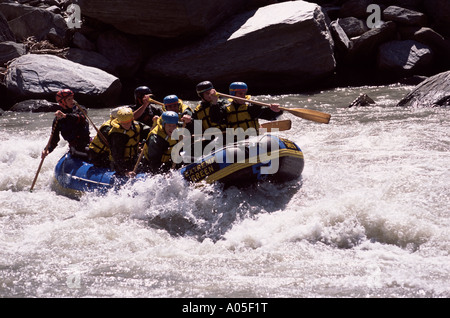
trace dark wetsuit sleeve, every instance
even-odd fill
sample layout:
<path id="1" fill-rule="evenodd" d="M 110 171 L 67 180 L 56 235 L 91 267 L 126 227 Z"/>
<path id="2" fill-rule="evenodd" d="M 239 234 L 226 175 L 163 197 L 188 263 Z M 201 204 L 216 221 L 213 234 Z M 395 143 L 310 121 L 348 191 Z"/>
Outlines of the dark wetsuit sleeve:
<path id="1" fill-rule="evenodd" d="M 148 149 L 147 158 L 149 167 L 152 172 L 156 172 L 160 168 L 161 164 L 161 160 L 164 153 L 167 149 L 169 145 L 167 141 L 155 134 L 151 134 L 147 141 Z"/>
<path id="2" fill-rule="evenodd" d="M 282 112 L 284 111 L 276 112 L 272 111 L 269 107 L 251 104 L 250 106 L 249 104 L 248 111 L 249 113 L 252 118 L 258 118 L 268 120 L 275 120 L 284 113 Z"/>
<path id="3" fill-rule="evenodd" d="M 152 119 L 155 115 L 157 116 L 161 116 L 162 114 L 162 110 L 161 108 L 157 108 L 151 105 L 149 107 L 150 112 L 152 116 Z"/>
<path id="4" fill-rule="evenodd" d="M 48 150 L 50 154 L 57 146 L 60 140 L 60 125 L 56 118 L 53 120 L 52 129 L 52 133 L 51 138 L 49 142 L 49 145 Z"/>
<path id="5" fill-rule="evenodd" d="M 220 125 L 225 124 L 227 123 L 227 119 L 226 121 L 227 115 L 226 108 L 227 104 L 223 101 L 219 101 L 218 104 L 210 106 L 210 121 Z"/>

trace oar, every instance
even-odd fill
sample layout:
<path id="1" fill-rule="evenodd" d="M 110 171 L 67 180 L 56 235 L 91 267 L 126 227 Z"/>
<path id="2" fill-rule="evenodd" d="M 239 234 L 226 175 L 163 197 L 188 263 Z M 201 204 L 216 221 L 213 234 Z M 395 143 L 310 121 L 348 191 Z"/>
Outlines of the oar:
<path id="1" fill-rule="evenodd" d="M 133 171 L 135 174 L 137 171 L 137 167 L 138 169 L 139 164 L 141 161 L 144 155 L 145 143 L 142 149 L 135 165 Z"/>
<path id="2" fill-rule="evenodd" d="M 105 136 L 98 130 L 96 126 L 92 121 L 84 110 L 80 105 L 77 105 L 78 108 L 89 121 L 94 128 L 96 130 L 97 134 L 104 144 L 108 147 L 109 147 L 109 144 Z"/>
<path id="3" fill-rule="evenodd" d="M 298 117 L 320 123 L 328 124 L 331 117 L 330 114 L 314 110 L 299 108 L 292 108 L 280 107 L 280 109 L 288 112 Z M 221 93 L 216 93 L 220 96 L 234 99 L 247 102 L 258 105 L 270 107 L 270 104 L 260 102 L 230 95 L 225 94 Z"/>
<path id="4" fill-rule="evenodd" d="M 273 130 L 283 131 L 290 130 L 292 125 L 291 120 L 281 120 L 277 121 L 271 121 L 260 124 L 259 130 L 260 129 L 265 129 L 268 131 L 266 132 L 271 132 Z"/>
<path id="5" fill-rule="evenodd" d="M 32 192 L 36 182 L 41 169 L 44 161 L 45 157 L 42 157 L 39 166 L 36 173 L 30 189 L 30 192 Z M 50 146 L 51 141 L 53 138 L 54 133 L 57 125 L 57 119 L 56 119 L 52 127 L 52 131 L 47 144 L 44 150 L 47 151 Z"/>
<path id="6" fill-rule="evenodd" d="M 149 101 L 152 103 L 162 106 L 164 106 L 164 103 L 154 100 L 150 98 L 149 97 Z"/>

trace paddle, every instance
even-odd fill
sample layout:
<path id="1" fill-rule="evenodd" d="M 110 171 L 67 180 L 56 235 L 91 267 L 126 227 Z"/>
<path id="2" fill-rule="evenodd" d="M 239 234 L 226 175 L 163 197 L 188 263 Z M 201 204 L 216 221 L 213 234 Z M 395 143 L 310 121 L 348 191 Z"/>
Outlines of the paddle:
<path id="1" fill-rule="evenodd" d="M 320 123 L 328 124 L 331 117 L 331 115 L 329 114 L 314 110 L 299 108 L 292 108 L 280 107 L 281 110 L 286 111 L 298 117 Z M 220 96 L 234 99 L 247 102 L 258 105 L 270 107 L 270 104 L 260 102 L 252 100 L 247 100 L 249 99 L 234 96 L 221 93 L 216 93 Z"/>
<path id="2" fill-rule="evenodd" d="M 134 173 L 138 172 L 137 171 L 137 167 L 138 169 L 139 164 L 141 161 L 144 155 L 144 148 L 145 150 L 144 145 L 143 147 L 138 158 L 133 170 Z"/>
<path id="3" fill-rule="evenodd" d="M 42 157 L 38 168 L 31 186 L 30 191 L 31 192 L 32 192 L 36 182 L 41 169 L 44 161 L 45 157 Z M 50 137 L 46 146 L 44 150 L 47 151 L 50 146 L 51 141 L 53 138 L 54 133 L 57 125 L 57 120 L 56 118 L 52 127 L 52 131 Z"/>
<path id="4" fill-rule="evenodd" d="M 105 136 L 100 132 L 92 121 L 84 110 L 81 106 L 77 105 L 78 108 L 89 121 L 96 131 L 98 135 L 104 144 L 108 147 L 109 147 L 109 144 Z"/>
<path id="5" fill-rule="evenodd" d="M 149 97 L 149 101 L 152 103 L 162 106 L 163 106 L 165 105 L 161 102 L 154 100 L 150 98 Z"/>
<path id="6" fill-rule="evenodd" d="M 265 129 L 268 131 L 266 132 L 271 132 L 273 130 L 283 131 L 290 130 L 291 128 L 291 120 L 281 120 L 277 121 L 271 121 L 260 124 L 259 130 L 260 129 Z"/>

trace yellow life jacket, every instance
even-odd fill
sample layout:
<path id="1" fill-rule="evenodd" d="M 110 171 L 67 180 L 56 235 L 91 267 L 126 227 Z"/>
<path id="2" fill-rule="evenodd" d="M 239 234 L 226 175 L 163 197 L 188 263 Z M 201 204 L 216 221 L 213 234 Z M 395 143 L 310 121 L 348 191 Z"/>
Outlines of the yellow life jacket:
<path id="1" fill-rule="evenodd" d="M 97 134 L 94 138 L 89 145 L 89 148 L 93 150 L 94 152 L 98 154 L 102 154 L 108 152 L 109 152 L 109 147 L 102 140 L 102 138 L 100 138 L 98 132 Z M 100 125 L 99 131 L 104 134 L 103 135 L 106 139 L 106 135 L 110 128 L 112 127 L 111 122 L 114 118 L 112 118 Z"/>
<path id="2" fill-rule="evenodd" d="M 183 103 L 181 99 L 179 99 L 179 107 L 177 112 L 178 114 L 179 120 L 181 123 L 181 119 L 186 110 L 188 110 L 189 109 L 192 113 L 192 109 L 187 105 Z M 162 117 L 160 116 L 157 120 L 157 124 L 160 125 L 162 125 Z M 162 108 L 163 112 L 166 112 L 167 110 L 164 105 Z M 155 128 L 155 124 L 154 126 L 151 128 Z"/>
<path id="3" fill-rule="evenodd" d="M 223 131 L 226 129 L 226 125 L 222 124 L 221 125 L 211 122 L 210 117 L 210 106 L 204 107 L 204 103 L 199 103 L 195 109 L 196 115 L 197 115 L 197 119 L 202 120 L 202 125 L 203 131 L 204 131 L 209 128 L 216 127 Z"/>
<path id="4" fill-rule="evenodd" d="M 174 145 L 177 144 L 178 140 L 175 140 L 168 136 L 163 127 L 162 123 L 159 119 L 156 125 L 149 134 L 147 140 L 150 140 L 150 136 L 153 135 L 157 135 L 159 136 L 168 142 L 169 146 L 164 152 L 161 159 L 161 163 L 165 163 L 170 161 L 171 157 L 171 152 Z M 146 159 L 149 159 L 148 154 L 148 145 L 149 144 L 145 143 L 144 148 L 144 155 Z"/>
<path id="5" fill-rule="evenodd" d="M 179 114 L 180 120 L 182 116 L 181 116 L 188 108 L 192 113 L 192 109 L 188 105 L 184 104 L 182 100 L 180 98 L 178 101 L 178 108 L 177 113 Z M 163 112 L 167 111 L 167 110 L 164 104 L 162 107 Z"/>
<path id="6" fill-rule="evenodd" d="M 137 156 L 139 140 L 140 138 L 140 133 L 141 127 L 138 122 L 134 121 L 133 122 L 132 126 L 129 130 L 125 130 L 122 126 L 112 124 L 112 128 L 110 130 L 108 134 L 109 135 L 116 133 L 126 134 L 129 138 L 127 143 L 125 147 L 123 158 L 125 160 L 130 160 L 136 156 Z M 112 155 L 110 153 L 110 160 L 113 161 Z"/>
<path id="7" fill-rule="evenodd" d="M 240 127 L 244 129 L 244 131 L 250 128 L 255 128 L 257 131 L 259 128 L 259 123 L 257 119 L 253 119 L 250 115 L 248 111 L 248 104 L 246 103 L 242 104 L 238 104 L 234 102 L 230 99 L 231 104 L 226 107 L 227 112 L 227 116 L 228 128 L 238 128 Z M 245 99 L 250 99 L 250 95 L 246 95 Z"/>

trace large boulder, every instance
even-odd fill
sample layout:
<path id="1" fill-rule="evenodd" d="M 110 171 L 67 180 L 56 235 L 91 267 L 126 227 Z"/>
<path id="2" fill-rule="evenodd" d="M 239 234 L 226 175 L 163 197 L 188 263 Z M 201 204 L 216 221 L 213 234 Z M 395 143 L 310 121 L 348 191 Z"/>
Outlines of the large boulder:
<path id="1" fill-rule="evenodd" d="M 352 41 L 352 45 L 348 55 L 347 59 L 351 64 L 355 64 L 372 65 L 373 62 L 376 61 L 377 54 L 377 50 L 380 45 L 384 43 L 394 39 L 396 36 L 396 24 L 391 21 L 383 22 L 379 27 L 373 28 L 364 33 Z"/>
<path id="2" fill-rule="evenodd" d="M 79 0 L 78 4 L 83 15 L 87 16 L 112 25 L 119 30 L 125 33 L 158 37 L 163 38 L 175 38 L 188 35 L 194 35 L 205 34 L 220 23 L 234 14 L 247 2 L 243 0 L 223 0 L 219 1 L 203 0 L 135 0 L 123 1 L 97 0 Z"/>
<path id="3" fill-rule="evenodd" d="M 383 71 L 392 72 L 402 76 L 406 76 L 414 74 L 419 74 L 433 64 L 433 51 L 426 45 L 416 41 L 410 40 L 400 41 L 396 40 L 394 41 L 386 42 L 379 47 L 378 64 L 378 68 Z"/>
<path id="4" fill-rule="evenodd" d="M 115 69 L 115 74 L 116 72 L 120 78 L 130 78 L 137 72 L 143 60 L 143 49 L 124 34 L 116 32 L 110 31 L 99 34 L 97 41 L 97 46 L 98 52 L 109 60 Z"/>
<path id="5" fill-rule="evenodd" d="M 59 46 L 63 46 L 65 39 L 65 33 L 67 29 L 67 25 L 66 22 L 61 15 L 53 13 L 44 9 L 13 3 L 0 3 L 0 10 L 8 22 L 8 24 L 17 41 L 22 41 L 29 37 L 33 36 L 38 41 L 47 40 Z"/>
<path id="6" fill-rule="evenodd" d="M 16 40 L 14 35 L 9 26 L 7 20 L 4 15 L 0 12 L 0 42 L 7 41 L 14 41 Z"/>
<path id="7" fill-rule="evenodd" d="M 12 41 L 3 41 L 5 42 L 0 42 L 0 65 L 4 64 L 11 60 L 20 56 L 26 54 L 26 48 L 24 44 L 20 44 Z"/>
<path id="8" fill-rule="evenodd" d="M 418 85 L 399 102 L 397 106 L 418 107 L 450 106 L 450 71 L 440 73 L 429 78 Z"/>
<path id="9" fill-rule="evenodd" d="M 450 36 L 450 1 L 446 0 L 428 0 L 424 2 L 423 0 L 426 13 L 430 17 L 432 28 L 443 35 Z"/>
<path id="10" fill-rule="evenodd" d="M 102 55 L 94 51 L 83 50 L 76 48 L 69 48 L 65 56 L 67 59 L 76 63 L 97 68 L 109 73 L 115 76 L 119 76 L 118 75 L 115 70 L 115 66 L 108 59 Z"/>
<path id="11" fill-rule="evenodd" d="M 390 6 L 384 10 L 383 13 L 384 20 L 389 21 L 393 21 L 400 24 L 424 26 L 427 22 L 427 18 L 423 13 L 416 11 L 396 6 Z"/>
<path id="12" fill-rule="evenodd" d="M 334 54 L 334 44 L 328 26 L 328 21 L 320 6 L 303 1 L 290 1 L 267 6 L 236 16 L 214 32 L 214 34 L 188 46 L 151 57 L 145 68 L 146 73 L 151 76 L 158 76 L 162 78 L 186 79 L 194 83 L 205 80 L 209 80 L 218 85 L 227 85 L 232 81 L 247 81 L 252 90 L 273 88 L 275 81 L 278 87 L 289 89 L 294 87 L 298 90 L 300 86 L 317 82 L 333 72 L 336 65 Z"/>
<path id="13" fill-rule="evenodd" d="M 41 99 L 54 100 L 56 92 L 64 88 L 68 88 L 75 92 L 75 99 L 84 105 L 91 107 L 112 107 L 118 103 L 122 85 L 118 78 L 99 69 L 82 65 L 53 55 L 39 54 L 26 54 L 12 61 L 8 68 L 5 79 L 6 86 L 9 93 L 13 95 L 18 102 L 27 99 Z"/>
<path id="14" fill-rule="evenodd" d="M 56 112 L 56 111 L 61 109 L 61 107 L 55 102 L 51 102 L 46 100 L 36 99 L 32 99 L 30 100 L 26 100 L 19 102 L 14 105 L 9 109 L 10 111 L 23 112 L 31 112 L 35 113 L 40 112 Z"/>

